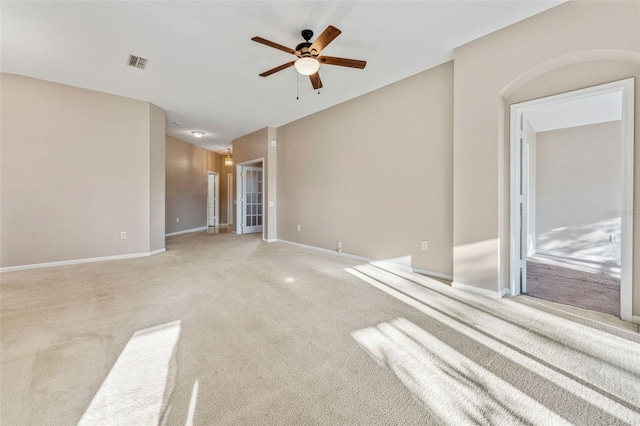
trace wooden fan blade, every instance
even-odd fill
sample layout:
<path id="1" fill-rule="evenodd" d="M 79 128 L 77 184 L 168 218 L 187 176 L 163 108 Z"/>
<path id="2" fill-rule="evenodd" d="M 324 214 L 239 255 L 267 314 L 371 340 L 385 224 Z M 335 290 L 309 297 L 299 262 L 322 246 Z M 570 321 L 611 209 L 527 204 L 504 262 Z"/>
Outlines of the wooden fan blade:
<path id="1" fill-rule="evenodd" d="M 323 86 L 318 72 L 314 73 L 316 74 L 309 75 L 310 80 L 312 85 L 315 90 L 321 89 Z"/>
<path id="2" fill-rule="evenodd" d="M 313 43 L 308 50 L 315 56 L 319 55 L 321 51 L 339 35 L 342 34 L 340 30 L 330 25 L 325 30 Z"/>
<path id="3" fill-rule="evenodd" d="M 260 37 L 254 37 L 250 40 L 260 43 L 274 48 L 297 56 L 297 52 L 293 49 L 287 47 L 265 39 Z"/>
<path id="4" fill-rule="evenodd" d="M 316 59 L 322 64 L 349 67 L 353 68 L 364 69 L 366 65 L 366 61 L 356 60 L 352 59 L 340 58 L 327 56 L 323 56 Z"/>
<path id="5" fill-rule="evenodd" d="M 262 73 L 258 76 L 265 77 L 266 77 L 280 71 L 288 68 L 294 65 L 296 61 L 295 60 L 290 62 L 289 62 L 272 69 Z"/>

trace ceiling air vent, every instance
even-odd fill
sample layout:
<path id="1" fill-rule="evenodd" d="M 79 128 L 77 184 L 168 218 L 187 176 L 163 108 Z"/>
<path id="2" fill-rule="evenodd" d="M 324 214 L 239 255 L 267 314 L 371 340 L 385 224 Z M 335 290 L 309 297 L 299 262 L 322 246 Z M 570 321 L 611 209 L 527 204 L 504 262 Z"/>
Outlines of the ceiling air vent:
<path id="1" fill-rule="evenodd" d="M 142 69 L 144 69 L 148 60 L 141 57 L 136 56 L 132 55 L 129 55 L 128 65 L 134 67 Z"/>

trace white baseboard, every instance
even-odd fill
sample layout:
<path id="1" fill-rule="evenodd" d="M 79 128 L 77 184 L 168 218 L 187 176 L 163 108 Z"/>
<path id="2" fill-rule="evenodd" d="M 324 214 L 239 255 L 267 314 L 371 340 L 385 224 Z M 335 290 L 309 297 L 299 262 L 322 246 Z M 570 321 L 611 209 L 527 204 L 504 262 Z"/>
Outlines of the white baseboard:
<path id="1" fill-rule="evenodd" d="M 408 272 L 417 273 L 424 275 L 451 281 L 453 280 L 453 276 L 430 271 L 413 268 L 407 265 L 391 262 L 387 260 L 375 260 L 364 257 L 322 248 L 314 246 L 307 245 L 300 243 L 279 239 L 271 241 L 276 241 L 294 245 L 305 248 L 324 253 L 336 255 L 363 262 L 370 263 L 374 265 L 387 266 L 404 270 Z"/>
<path id="2" fill-rule="evenodd" d="M 617 266 L 620 266 L 620 259 L 615 259 L 607 258 L 599 256 L 588 256 L 586 255 L 582 256 L 578 256 L 561 252 L 546 250 L 536 250 L 534 254 L 539 254 L 547 256 L 555 257 L 573 260 L 577 261 L 588 262 L 605 263 L 613 261 L 618 261 Z"/>
<path id="3" fill-rule="evenodd" d="M 370 263 L 372 259 L 350 254 L 338 252 L 334 250 L 331 250 L 318 247 L 290 241 L 286 240 L 278 239 L 276 241 L 285 243 L 305 248 L 324 253 L 331 254 L 352 259 L 355 260 Z"/>
<path id="4" fill-rule="evenodd" d="M 456 282 L 452 282 L 452 288 L 455 288 L 479 294 L 487 297 L 494 298 L 501 298 L 509 293 L 509 289 L 504 289 L 500 291 L 494 291 L 486 289 L 476 287 L 469 285 Z"/>
<path id="5" fill-rule="evenodd" d="M 422 275 L 430 276 L 436 278 L 445 279 L 443 280 L 453 281 L 453 276 L 451 275 L 444 274 L 426 270 L 424 270 L 416 268 L 412 268 L 412 272 L 418 273 Z"/>
<path id="6" fill-rule="evenodd" d="M 632 316 L 632 322 L 636 324 L 640 324 L 640 316 L 634 316 L 636 315 Z"/>
<path id="7" fill-rule="evenodd" d="M 194 228 L 186 230 L 176 232 L 165 234 L 165 237 L 183 234 L 188 233 L 198 232 L 201 231 L 206 230 L 209 228 L 206 226 L 204 227 Z"/>
<path id="8" fill-rule="evenodd" d="M 279 241 L 277 240 L 279 239 L 267 239 L 263 238 L 263 241 L 266 242 L 270 243 L 275 242 Z"/>
<path id="9" fill-rule="evenodd" d="M 373 260 L 369 260 L 369 263 L 375 266 L 378 265 L 384 267 L 389 267 L 393 268 L 407 272 L 413 272 L 412 266 L 392 262 L 383 260 L 379 261 Z"/>
<path id="10" fill-rule="evenodd" d="M 165 252 L 165 247 L 151 252 L 136 253 L 123 255 L 119 255 L 100 257 L 77 259 L 72 260 L 51 262 L 34 264 L 23 265 L 0 268 L 0 272 L 7 272 L 23 270 L 36 269 L 71 265 L 106 261 L 127 259 L 145 257 Z"/>
<path id="11" fill-rule="evenodd" d="M 389 267 L 407 272 L 413 272 L 411 265 L 411 256 L 400 256 L 402 257 L 391 258 L 379 260 L 371 260 L 369 263 L 375 266 L 379 265 L 383 267 Z"/>

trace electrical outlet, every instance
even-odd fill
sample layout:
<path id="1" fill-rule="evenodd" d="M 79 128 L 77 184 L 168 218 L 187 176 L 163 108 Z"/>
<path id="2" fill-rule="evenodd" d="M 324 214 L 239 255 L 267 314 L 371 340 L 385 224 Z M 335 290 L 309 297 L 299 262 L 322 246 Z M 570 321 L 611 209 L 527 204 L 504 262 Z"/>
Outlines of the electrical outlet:
<path id="1" fill-rule="evenodd" d="M 421 243 L 421 249 L 425 251 L 428 249 L 428 242 L 425 240 L 424 239 Z"/>
<path id="2" fill-rule="evenodd" d="M 179 223 L 179 218 L 176 218 L 176 223 Z"/>
<path id="3" fill-rule="evenodd" d="M 298 224 L 297 227 L 297 231 L 301 231 L 301 225 Z"/>
<path id="4" fill-rule="evenodd" d="M 126 239 L 127 235 L 126 236 L 126 232 L 121 232 L 120 235 L 120 239 Z"/>
<path id="5" fill-rule="evenodd" d="M 342 248 L 342 244 L 341 241 L 338 241 L 337 244 L 337 248 L 340 249 Z"/>

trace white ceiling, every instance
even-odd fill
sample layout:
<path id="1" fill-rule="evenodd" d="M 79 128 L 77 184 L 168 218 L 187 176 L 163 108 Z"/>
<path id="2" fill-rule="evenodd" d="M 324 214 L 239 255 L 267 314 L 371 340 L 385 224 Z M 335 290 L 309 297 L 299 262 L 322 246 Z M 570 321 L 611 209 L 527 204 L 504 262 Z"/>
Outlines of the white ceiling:
<path id="1" fill-rule="evenodd" d="M 536 132 L 542 132 L 620 120 L 622 119 L 622 92 L 618 91 L 609 93 L 574 99 L 538 107 L 526 111 L 526 118 Z"/>
<path id="2" fill-rule="evenodd" d="M 233 139 L 267 126 L 279 126 L 374 90 L 452 59 L 456 47 L 557 5 L 562 1 L 504 1 L 295 1 L 127 1 L 97 2 L 91 1 L 1 2 L 1 71 L 39 78 L 152 102 L 167 111 L 167 134 L 221 153 Z M 367 68 L 360 70 L 324 65 L 319 69 L 324 86 L 319 96 L 312 88 L 307 77 L 300 76 L 300 99 L 296 100 L 296 71 L 290 68 L 266 78 L 258 77 L 259 73 L 294 59 L 291 55 L 251 41 L 252 36 L 260 36 L 292 48 L 302 41 L 299 31 L 309 27 L 318 36 L 330 24 L 342 30 L 342 34 L 324 50 L 325 55 L 367 60 Z M 135 69 L 126 65 L 129 53 L 149 59 L 146 70 Z M 190 133 L 193 129 L 205 132 L 205 138 L 195 139 Z"/>

